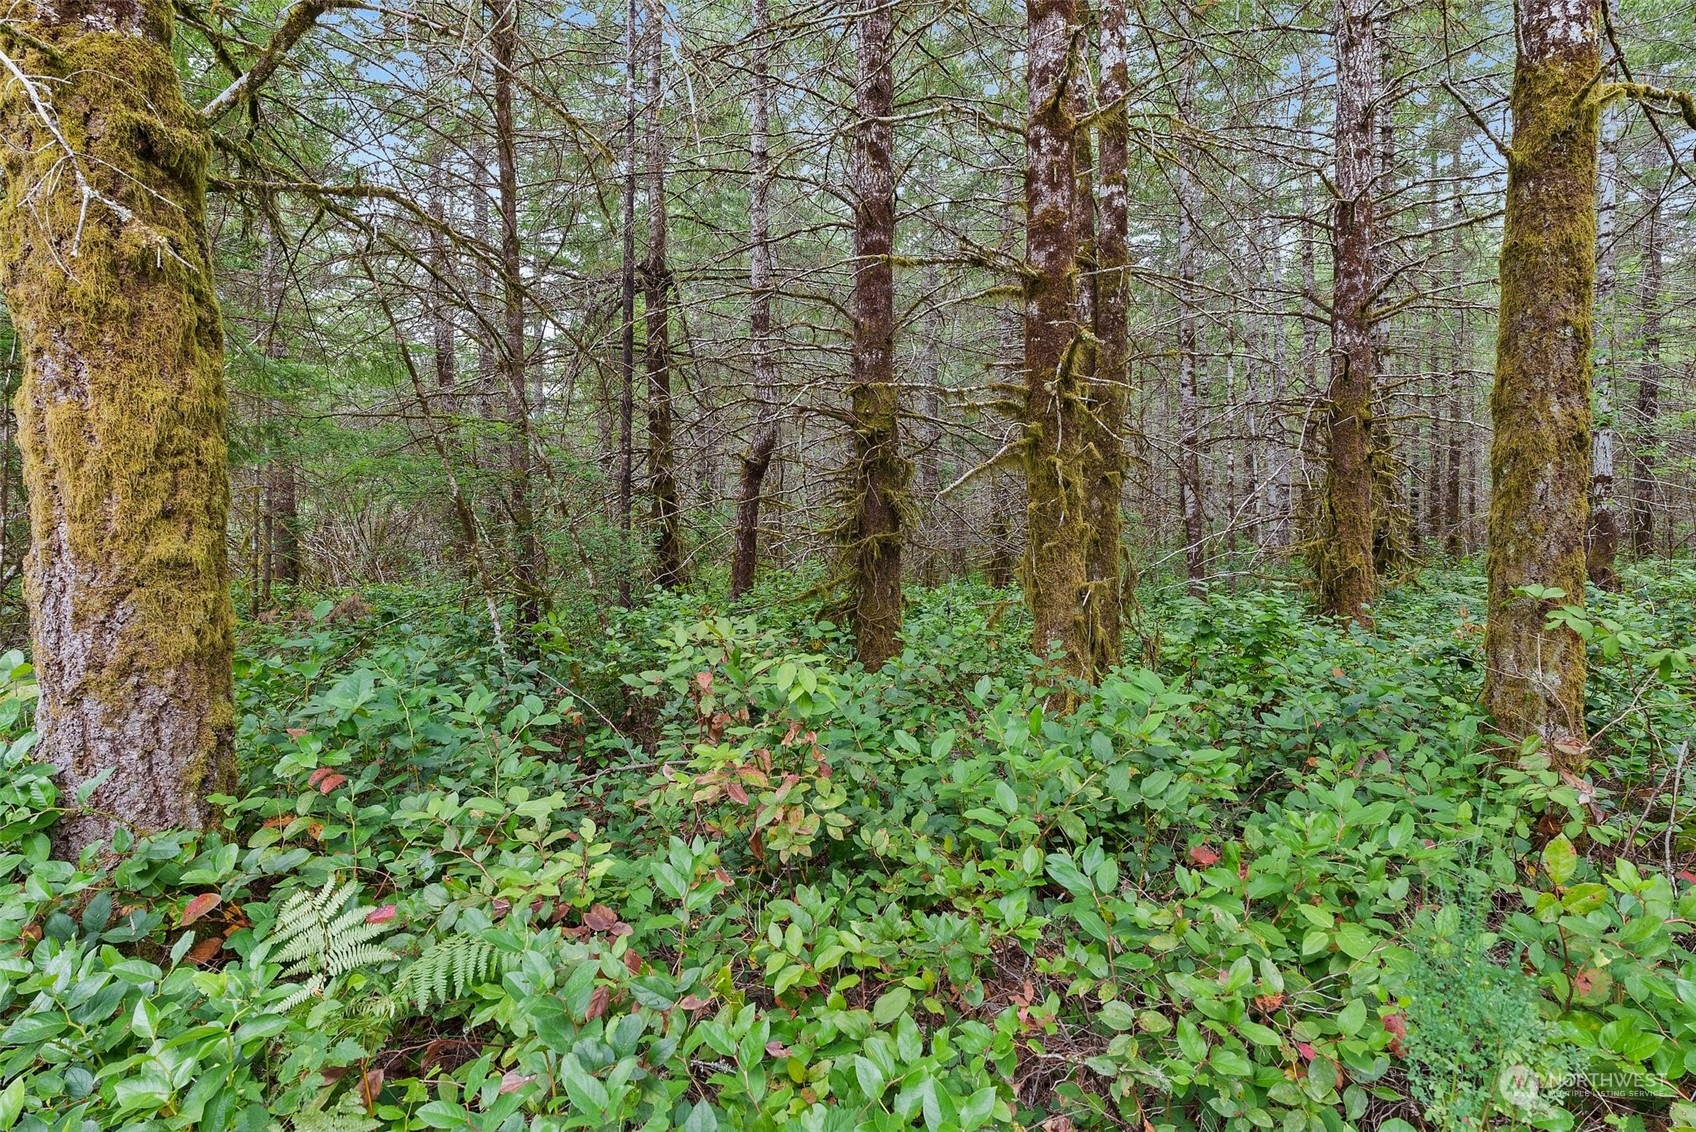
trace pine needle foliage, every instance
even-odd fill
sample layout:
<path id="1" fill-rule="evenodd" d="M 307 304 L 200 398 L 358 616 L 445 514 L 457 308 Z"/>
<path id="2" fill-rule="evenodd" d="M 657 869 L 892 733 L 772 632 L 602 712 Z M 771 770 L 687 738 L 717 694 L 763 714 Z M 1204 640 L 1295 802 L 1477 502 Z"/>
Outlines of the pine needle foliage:
<path id="1" fill-rule="evenodd" d="M 322 995 L 333 979 L 359 968 L 397 959 L 395 951 L 373 941 L 390 930 L 388 922 L 373 922 L 369 917 L 374 910 L 352 899 L 357 887 L 354 882 L 338 885 L 333 876 L 319 891 L 294 893 L 282 906 L 271 933 L 269 960 L 282 965 L 282 978 L 289 979 L 305 976 L 305 982 L 278 1006 L 285 1012 L 313 997 Z"/>

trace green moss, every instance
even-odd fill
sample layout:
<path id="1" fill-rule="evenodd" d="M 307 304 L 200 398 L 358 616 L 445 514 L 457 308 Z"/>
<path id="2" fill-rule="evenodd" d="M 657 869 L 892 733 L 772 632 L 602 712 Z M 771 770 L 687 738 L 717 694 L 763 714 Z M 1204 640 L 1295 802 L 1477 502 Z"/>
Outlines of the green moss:
<path id="1" fill-rule="evenodd" d="M 228 596 L 225 526 L 229 502 L 221 331 L 203 217 L 210 144 L 207 131 L 183 97 L 168 45 L 169 5 L 151 2 L 137 19 L 152 35 L 37 26 L 31 32 L 53 48 L 25 54 L 24 70 L 52 78 L 60 145 L 17 84 L 9 85 L 0 116 L 8 142 L 5 201 L 0 206 L 0 282 L 24 344 L 26 371 L 16 402 L 33 537 L 29 585 L 44 694 L 44 751 L 74 777 L 96 771 L 86 750 L 57 751 L 54 719 L 97 705 L 105 727 L 137 729 L 140 711 L 176 710 L 198 717 L 188 741 L 181 726 L 164 726 L 172 751 L 136 751 L 138 767 L 160 771 L 159 755 L 179 767 L 182 793 L 192 798 L 229 781 L 231 607 Z M 127 814 L 141 824 L 194 814 L 199 803 L 189 802 L 181 814 Z M 73 641 L 80 656 L 54 656 Z"/>

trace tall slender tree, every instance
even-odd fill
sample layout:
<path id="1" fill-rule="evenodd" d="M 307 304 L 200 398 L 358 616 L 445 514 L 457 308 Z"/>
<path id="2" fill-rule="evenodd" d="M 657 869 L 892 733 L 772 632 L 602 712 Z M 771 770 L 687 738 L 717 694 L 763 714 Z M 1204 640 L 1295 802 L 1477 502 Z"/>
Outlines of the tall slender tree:
<path id="1" fill-rule="evenodd" d="M 1084 604 L 1088 590 L 1087 551 L 1089 536 L 1085 452 L 1089 439 L 1089 417 L 1078 313 L 1078 266 L 1076 70 L 1077 0 L 1032 0 L 1027 4 L 1026 261 L 1024 292 L 1024 347 L 1025 391 L 1023 453 L 1027 482 L 1027 539 L 1024 567 L 1025 596 L 1033 618 L 1033 649 L 1044 657 L 1057 650 L 1064 669 L 1086 679 L 1092 672 L 1092 651 Z"/>
<path id="2" fill-rule="evenodd" d="M 1500 265 L 1501 291 L 1492 417 L 1485 704 L 1499 729 L 1512 738 L 1539 736 L 1561 764 L 1580 760 L 1585 744 L 1585 644 L 1569 626 L 1550 627 L 1547 614 L 1557 605 L 1583 604 L 1590 473 L 1592 307 L 1595 269 L 1598 112 L 1593 93 L 1600 79 L 1599 0 L 1521 0 L 1517 18 L 1518 47 L 1511 97 L 1513 125 Z"/>
<path id="3" fill-rule="evenodd" d="M 1094 308 L 1095 368 L 1088 394 L 1092 433 L 1087 468 L 1089 543 L 1086 554 L 1086 606 L 1093 671 L 1105 672 L 1122 660 L 1122 499 L 1124 479 L 1124 430 L 1129 392 L 1129 352 L 1128 331 L 1129 277 L 1127 174 L 1129 141 L 1126 101 L 1130 94 L 1126 0 L 1104 0 L 1099 16 L 1100 58 L 1097 234 L 1095 243 L 1096 287 Z"/>
<path id="4" fill-rule="evenodd" d="M 895 25 L 892 0 L 871 0 L 855 19 L 858 44 L 856 112 L 850 180 L 854 210 L 854 273 L 850 301 L 852 336 L 850 358 L 852 451 L 849 484 L 848 554 L 853 603 L 851 617 L 858 658 L 867 669 L 875 669 L 899 651 L 902 620 L 902 555 L 910 466 L 900 450 L 898 389 L 894 373 L 895 289 L 893 264 L 896 192 L 893 151 Z"/>
<path id="5" fill-rule="evenodd" d="M 1330 384 L 1328 393 L 1326 489 L 1311 554 L 1324 611 L 1346 619 L 1370 623 L 1369 607 L 1375 595 L 1372 441 L 1372 413 L 1376 356 L 1371 308 L 1376 296 L 1374 191 L 1379 170 L 1374 150 L 1376 74 L 1379 68 L 1372 0 L 1337 0 L 1333 41 L 1336 58 L 1335 199 L 1332 211 L 1333 282 Z"/>
<path id="6" fill-rule="evenodd" d="M 500 241 L 501 342 L 497 360 L 504 380 L 507 491 L 505 503 L 513 531 L 516 594 L 515 643 L 521 653 L 528 651 L 531 628 L 539 622 L 547 607 L 546 564 L 535 521 L 532 486 L 532 443 L 527 366 L 528 361 L 522 251 L 520 239 L 517 128 L 514 99 L 521 0 L 494 0 L 490 39 Z"/>
<path id="7" fill-rule="evenodd" d="M 665 177 L 668 154 L 663 107 L 662 63 L 664 0 L 647 0 L 647 197 L 648 223 L 646 261 L 643 267 L 645 356 L 647 384 L 648 472 L 654 545 L 653 582 L 663 587 L 674 587 L 684 580 L 682 516 L 675 470 L 676 456 L 670 346 L 670 296 L 674 281 L 667 259 L 669 201 Z"/>
<path id="8" fill-rule="evenodd" d="M 750 278 L 749 342 L 756 416 L 749 445 L 740 458 L 730 595 L 738 598 L 753 585 L 757 565 L 763 484 L 779 445 L 780 433 L 776 362 L 772 342 L 772 311 L 775 289 L 774 255 L 769 227 L 769 198 L 772 176 L 769 149 L 771 27 L 767 0 L 752 0 L 750 77 L 749 186 Z"/>

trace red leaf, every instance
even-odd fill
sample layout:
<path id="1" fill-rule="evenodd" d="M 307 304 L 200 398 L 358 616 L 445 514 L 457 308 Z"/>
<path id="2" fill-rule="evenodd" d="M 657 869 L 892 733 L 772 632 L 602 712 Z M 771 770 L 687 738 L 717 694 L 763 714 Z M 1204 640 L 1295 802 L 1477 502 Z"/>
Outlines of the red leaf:
<path id="1" fill-rule="evenodd" d="M 505 1095 L 516 1091 L 525 1085 L 535 1080 L 535 1075 L 521 1075 L 515 1070 L 508 1070 L 503 1075 L 498 1091 L 498 1095 Z"/>
<path id="2" fill-rule="evenodd" d="M 1316 1057 L 1316 1053 L 1313 1047 L 1309 1043 L 1301 1042 L 1297 1044 L 1298 1051 L 1303 1059 L 1310 1062 Z"/>
<path id="3" fill-rule="evenodd" d="M 609 931 L 618 921 L 618 916 L 611 908 L 603 904 L 595 904 L 583 917 L 583 925 L 596 932 Z"/>
<path id="4" fill-rule="evenodd" d="M 309 785 L 316 786 L 327 776 L 332 773 L 331 767 L 321 766 L 314 769 L 309 777 Z"/>
<path id="5" fill-rule="evenodd" d="M 195 922 L 219 906 L 222 902 L 221 896 L 216 893 L 203 893 L 190 900 L 183 910 L 179 922 L 180 926 L 186 926 Z"/>
<path id="6" fill-rule="evenodd" d="M 610 999 L 610 991 L 608 987 L 603 985 L 595 989 L 585 1013 L 585 1021 L 592 1020 L 599 1017 L 606 1012 Z"/>
<path id="7" fill-rule="evenodd" d="M 678 1007 L 687 1011 L 692 1012 L 702 1009 L 710 1004 L 710 1000 L 690 993 L 678 1002 Z"/>
<path id="8" fill-rule="evenodd" d="M 639 975 L 641 971 L 642 961 L 640 954 L 634 950 L 628 950 L 625 955 L 624 959 L 624 963 L 628 972 L 632 975 Z"/>
<path id="9" fill-rule="evenodd" d="M 789 1056 L 791 1051 L 785 1044 L 777 1040 L 772 1040 L 767 1043 L 765 1048 L 768 1055 L 775 1058 Z"/>
<path id="10" fill-rule="evenodd" d="M 394 919 L 397 913 L 397 905 L 389 903 L 375 909 L 366 916 L 366 923 L 371 924 L 385 923 Z"/>
<path id="11" fill-rule="evenodd" d="M 322 778 L 318 785 L 321 794 L 327 794 L 347 781 L 346 776 L 338 773 L 333 773 Z"/>
<path id="12" fill-rule="evenodd" d="M 1195 864 L 1202 867 L 1207 867 L 1216 863 L 1219 859 L 1219 853 L 1206 845 L 1194 846 L 1188 850 L 1188 857 Z"/>
<path id="13" fill-rule="evenodd" d="M 1676 874 L 1677 878 L 1691 884 L 1696 884 L 1696 874 L 1689 870 L 1681 870 Z"/>
<path id="14" fill-rule="evenodd" d="M 308 730 L 304 728 L 286 728 L 285 732 L 290 738 L 298 740 L 308 734 Z"/>
<path id="15" fill-rule="evenodd" d="M 1405 1017 L 1398 1013 L 1387 1016 L 1383 1019 L 1383 1024 L 1386 1030 L 1398 1038 L 1405 1038 L 1407 1032 Z"/>
<path id="16" fill-rule="evenodd" d="M 738 782 L 730 782 L 726 788 L 726 792 L 733 801 L 740 805 L 747 805 L 750 799 L 747 792 Z"/>

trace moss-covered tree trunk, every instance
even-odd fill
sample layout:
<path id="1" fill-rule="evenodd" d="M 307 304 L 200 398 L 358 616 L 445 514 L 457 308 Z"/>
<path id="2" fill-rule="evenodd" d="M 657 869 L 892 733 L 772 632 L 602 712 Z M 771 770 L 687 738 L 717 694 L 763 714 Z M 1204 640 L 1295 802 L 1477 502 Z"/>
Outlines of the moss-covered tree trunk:
<path id="1" fill-rule="evenodd" d="M 655 584 L 669 589 L 682 583 L 685 577 L 681 506 L 675 470 L 674 412 L 671 369 L 670 324 L 670 295 L 674 280 L 668 262 L 668 200 L 666 184 L 667 145 L 662 110 L 662 5 L 651 0 L 647 11 L 648 181 L 648 233 L 644 274 L 645 359 L 647 380 L 648 472 L 654 546 L 653 577 Z"/>
<path id="2" fill-rule="evenodd" d="M 1378 169 L 1374 151 L 1375 77 L 1379 62 L 1375 46 L 1372 0 L 1338 0 L 1333 40 L 1337 59 L 1335 142 L 1335 205 L 1332 212 L 1333 282 L 1331 372 L 1328 398 L 1326 487 L 1311 555 L 1323 609 L 1332 615 L 1360 622 L 1370 622 L 1369 606 L 1375 595 L 1372 441 L 1371 411 L 1376 360 L 1371 308 L 1376 293 L 1374 191 Z"/>
<path id="3" fill-rule="evenodd" d="M 1092 673 L 1090 638 L 1084 607 L 1087 585 L 1086 553 L 1090 535 L 1084 460 L 1089 418 L 1083 374 L 1077 360 L 1081 342 L 1077 318 L 1076 118 L 1069 86 L 1073 81 L 1076 0 L 1031 0 L 1027 5 L 1027 84 L 1029 109 L 1025 179 L 1027 218 L 1024 300 L 1025 404 L 1023 455 L 1027 479 L 1027 543 L 1024 565 L 1025 596 L 1033 618 L 1033 649 L 1043 657 L 1058 649 L 1064 669 L 1086 678 Z"/>
<path id="4" fill-rule="evenodd" d="M 852 588 L 851 620 L 858 658 L 868 670 L 876 669 L 899 651 L 902 622 L 902 564 L 903 532 L 910 468 L 900 449 L 897 388 L 894 370 L 895 300 L 892 256 L 895 230 L 895 179 L 893 160 L 894 83 L 893 79 L 894 21 L 890 4 L 874 0 L 857 18 L 858 55 L 857 108 L 851 176 L 854 205 L 854 278 L 849 306 L 853 325 L 850 362 L 852 450 L 849 479 L 848 566 Z"/>
<path id="5" fill-rule="evenodd" d="M 1496 373 L 1491 403 L 1494 432 L 1490 461 L 1493 493 L 1489 513 L 1487 664 L 1484 701 L 1499 730 L 1512 737 L 1540 736 L 1557 761 L 1572 761 L 1584 747 L 1585 644 L 1570 629 L 1546 627 L 1551 605 L 1583 603 L 1590 475 L 1590 397 L 1598 136 L 1595 88 L 1599 76 L 1598 0 L 1523 0 L 1519 10 L 1518 49 L 1511 98 L 1513 128 L 1500 267 L 1501 290 Z M 1523 586 L 1562 590 L 1562 598 L 1522 593 Z"/>
<path id="6" fill-rule="evenodd" d="M 7 187 L 0 217 L 4 293 L 22 341 L 26 370 L 16 401 L 33 537 L 25 572 L 39 688 L 40 754 L 58 770 L 62 798 L 70 805 L 78 787 L 106 775 L 84 807 L 69 814 L 57 829 L 58 849 L 68 853 L 109 836 L 115 828 L 203 827 L 209 816 L 207 794 L 231 786 L 231 613 L 225 531 L 229 505 L 222 342 L 204 221 L 209 134 L 182 94 L 170 50 L 171 8 L 158 0 L 50 0 L 14 14 L 36 45 L 9 44 L 30 82 L 8 81 L 2 105 Z"/>
<path id="7" fill-rule="evenodd" d="M 1090 537 L 1086 561 L 1088 596 L 1086 603 L 1093 670 L 1101 674 L 1122 660 L 1122 498 L 1124 478 L 1123 430 L 1128 400 L 1128 235 L 1127 172 L 1129 133 L 1124 101 L 1129 91 L 1126 0 L 1106 0 L 1100 11 L 1099 161 L 1096 254 L 1097 278 L 1094 308 L 1095 370 L 1090 388 L 1092 435 L 1087 476 Z"/>

